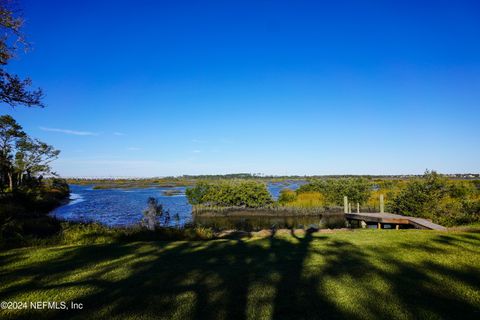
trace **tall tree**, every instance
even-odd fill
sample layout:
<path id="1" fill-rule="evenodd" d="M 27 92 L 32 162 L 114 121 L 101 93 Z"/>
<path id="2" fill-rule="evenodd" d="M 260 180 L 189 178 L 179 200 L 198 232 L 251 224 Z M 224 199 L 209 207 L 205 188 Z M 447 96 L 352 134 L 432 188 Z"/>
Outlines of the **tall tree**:
<path id="1" fill-rule="evenodd" d="M 31 89 L 32 80 L 28 78 L 23 79 L 16 75 L 6 71 L 5 68 L 11 58 L 15 56 L 19 48 L 28 49 L 28 45 L 21 30 L 24 22 L 23 18 L 17 14 L 16 5 L 16 0 L 0 0 L 0 92 L 0 101 L 13 107 L 18 106 L 24 106 L 31 107 L 35 106 L 44 107 L 44 104 L 42 103 L 43 93 L 41 89 Z"/>
<path id="2" fill-rule="evenodd" d="M 25 133 L 20 125 L 9 115 L 0 116 L 0 191 L 4 190 L 7 186 L 10 191 L 14 191 L 17 187 L 28 186 L 30 182 L 39 182 L 43 174 L 54 174 L 51 170 L 50 163 L 57 158 L 60 152 L 50 145 L 30 137 Z"/>
<path id="3" fill-rule="evenodd" d="M 5 186 L 7 179 L 10 189 L 13 189 L 13 174 L 12 170 L 13 164 L 13 154 L 17 145 L 18 141 L 26 136 L 22 128 L 10 115 L 0 116 L 0 190 Z"/>
<path id="4" fill-rule="evenodd" d="M 17 144 L 17 151 L 15 155 L 15 168 L 17 175 L 17 183 L 21 185 L 24 180 L 25 175 L 29 181 L 34 176 L 39 176 L 45 174 L 51 174 L 52 172 L 49 164 L 53 161 L 58 158 L 60 151 L 53 148 L 54 147 L 36 139 L 33 139 L 29 137 L 22 137 Z"/>

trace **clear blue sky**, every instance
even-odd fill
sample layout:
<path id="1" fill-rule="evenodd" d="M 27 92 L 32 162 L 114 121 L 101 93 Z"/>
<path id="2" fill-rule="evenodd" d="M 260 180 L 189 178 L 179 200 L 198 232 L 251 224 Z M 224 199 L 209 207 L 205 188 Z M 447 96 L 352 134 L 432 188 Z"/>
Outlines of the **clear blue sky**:
<path id="1" fill-rule="evenodd" d="M 21 1 L 27 21 L 25 30 L 34 49 L 8 65 L 11 71 L 30 76 L 46 93 L 46 109 L 2 109 L 16 118 L 29 133 L 61 149 L 61 157 L 53 166 L 63 176 L 151 176 L 245 172 L 272 174 L 384 174 L 421 173 L 427 168 L 446 173 L 480 172 L 480 1 L 332 1 L 197 1 L 29 1 Z"/>

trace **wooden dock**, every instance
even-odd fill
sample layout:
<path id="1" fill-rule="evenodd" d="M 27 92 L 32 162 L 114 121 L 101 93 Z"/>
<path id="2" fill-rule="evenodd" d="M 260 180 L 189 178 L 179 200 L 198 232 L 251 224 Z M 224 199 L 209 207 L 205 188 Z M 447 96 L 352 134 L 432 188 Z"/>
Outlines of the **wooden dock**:
<path id="1" fill-rule="evenodd" d="M 381 229 L 385 225 L 395 226 L 396 229 L 398 229 L 402 226 L 412 226 L 419 229 L 440 230 L 446 230 L 446 228 L 440 225 L 433 223 L 427 219 L 405 216 L 395 214 L 385 213 L 345 213 L 346 219 L 352 221 L 356 221 L 363 226 L 370 224 L 375 223 L 377 224 L 377 228 Z"/>

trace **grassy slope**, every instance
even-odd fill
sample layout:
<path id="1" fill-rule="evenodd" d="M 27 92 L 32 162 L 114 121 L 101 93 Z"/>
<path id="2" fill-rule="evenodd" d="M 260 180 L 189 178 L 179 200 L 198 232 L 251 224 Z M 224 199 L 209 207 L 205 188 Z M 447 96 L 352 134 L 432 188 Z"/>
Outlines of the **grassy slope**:
<path id="1" fill-rule="evenodd" d="M 400 319 L 427 318 L 480 319 L 480 232 L 440 232 L 413 230 L 388 231 L 360 230 L 355 232 L 321 233 L 299 236 L 278 235 L 273 238 L 195 242 L 143 242 L 123 244 L 72 246 L 9 250 L 0 254 L 0 300 L 19 301 L 75 301 L 85 304 L 84 311 L 35 311 L 37 315 L 48 318 L 52 316 L 73 317 L 94 319 L 107 317 L 137 319 L 170 318 L 175 319 L 203 318 L 208 319 L 257 319 L 261 318 L 290 319 L 338 318 L 361 319 L 384 318 Z M 0 319 L 28 315 L 26 311 L 0 311 Z"/>

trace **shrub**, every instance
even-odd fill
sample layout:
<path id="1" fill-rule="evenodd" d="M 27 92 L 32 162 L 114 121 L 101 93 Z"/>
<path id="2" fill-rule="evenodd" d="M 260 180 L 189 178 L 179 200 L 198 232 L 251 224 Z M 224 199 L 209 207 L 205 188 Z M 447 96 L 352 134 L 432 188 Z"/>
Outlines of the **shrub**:
<path id="1" fill-rule="evenodd" d="M 420 217 L 431 219 L 435 222 L 449 226 L 469 223 L 480 221 L 480 199 L 478 195 L 478 191 L 472 183 L 461 181 L 450 181 L 433 171 L 431 172 L 427 171 L 422 178 L 413 180 L 407 183 L 405 187 L 389 202 L 389 210 L 395 213 Z"/>
<path id="2" fill-rule="evenodd" d="M 449 189 L 446 179 L 441 177 L 435 172 L 426 172 L 424 176 L 420 179 L 416 179 L 409 182 L 403 190 L 394 198 L 390 204 L 391 211 L 396 213 L 408 215 L 413 215 L 426 218 L 433 218 L 434 209 L 440 202 L 443 198 L 447 196 Z"/>
<path id="3" fill-rule="evenodd" d="M 142 220 L 142 225 L 148 229 L 149 230 L 154 230 L 158 224 L 157 216 L 159 218 L 163 216 L 164 212 L 163 211 L 163 206 L 157 202 L 159 201 L 153 197 L 149 197 L 147 201 L 147 209 L 144 210 L 143 214 L 144 216 Z"/>
<path id="4" fill-rule="evenodd" d="M 286 204 L 294 201 L 297 199 L 297 195 L 296 192 L 290 189 L 286 188 L 285 188 L 280 191 L 280 195 L 278 199 L 278 202 L 281 204 Z"/>
<path id="5" fill-rule="evenodd" d="M 348 196 L 349 202 L 363 204 L 369 199 L 372 189 L 372 185 L 368 180 L 361 178 L 349 178 L 347 179 L 325 179 L 312 181 L 308 184 L 301 186 L 297 191 L 298 194 L 309 192 L 318 192 L 324 195 L 327 204 L 339 206 L 343 205 L 343 200 L 344 196 Z"/>
<path id="6" fill-rule="evenodd" d="M 186 228 L 183 230 L 185 238 L 191 240 L 209 240 L 215 238 L 215 234 L 213 230 L 210 228 L 199 226 L 197 226 L 193 228 Z"/>
<path id="7" fill-rule="evenodd" d="M 195 205 L 201 204 L 207 206 L 233 207 L 256 208 L 268 207 L 273 204 L 273 200 L 265 184 L 252 181 L 224 181 L 216 183 L 200 182 L 194 187 L 187 189 L 186 194 L 190 204 Z"/>
<path id="8" fill-rule="evenodd" d="M 190 204 L 195 205 L 202 204 L 206 201 L 205 197 L 212 192 L 212 184 L 206 182 L 200 181 L 192 188 L 188 188 L 186 191 L 186 195 L 188 200 Z"/>

